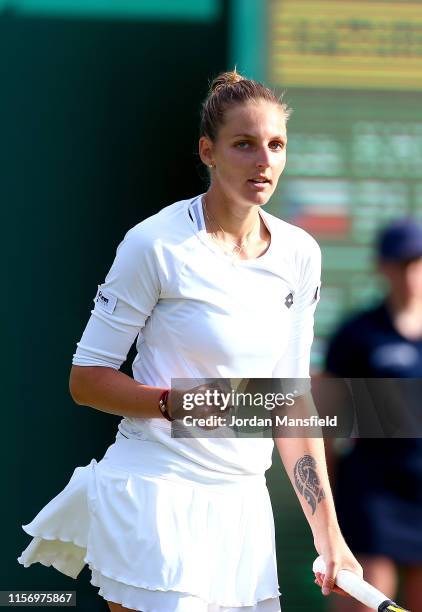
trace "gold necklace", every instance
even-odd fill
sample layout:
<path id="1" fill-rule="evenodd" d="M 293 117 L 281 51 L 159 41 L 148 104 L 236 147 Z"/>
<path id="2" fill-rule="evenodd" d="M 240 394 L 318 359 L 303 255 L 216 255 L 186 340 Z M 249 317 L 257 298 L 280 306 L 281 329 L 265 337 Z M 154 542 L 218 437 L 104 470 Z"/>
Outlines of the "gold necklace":
<path id="1" fill-rule="evenodd" d="M 215 232 L 211 232 L 211 236 L 214 241 L 218 243 L 219 246 L 230 250 L 229 254 L 233 257 L 239 256 L 241 252 L 245 250 L 249 243 L 251 236 L 257 225 L 257 223 L 247 235 L 240 245 L 235 242 L 231 240 L 223 240 L 223 241 L 216 236 Z M 205 197 L 202 198 L 203 206 L 206 217 L 208 221 L 213 223 L 218 226 L 218 227 L 226 238 L 227 234 L 225 231 L 215 218 L 208 210 L 206 202 Z M 229 245 L 233 245 L 230 249 Z M 259 223 L 259 217 L 258 220 Z"/>

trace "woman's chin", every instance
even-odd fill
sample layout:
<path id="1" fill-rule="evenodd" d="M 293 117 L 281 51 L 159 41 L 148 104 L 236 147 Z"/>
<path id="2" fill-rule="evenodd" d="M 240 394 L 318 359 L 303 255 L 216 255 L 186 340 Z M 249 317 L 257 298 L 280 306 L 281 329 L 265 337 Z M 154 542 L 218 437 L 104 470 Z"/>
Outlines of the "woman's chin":
<path id="1" fill-rule="evenodd" d="M 269 201 L 273 193 L 273 190 L 268 188 L 268 189 L 260 191 L 254 191 L 250 189 L 231 190 L 231 194 L 230 197 L 235 201 L 242 201 L 246 203 L 263 206 Z"/>
<path id="2" fill-rule="evenodd" d="M 267 192 L 256 192 L 252 194 L 248 194 L 248 201 L 252 202 L 255 204 L 263 206 L 264 205 L 268 202 L 272 194 L 272 191 L 271 193 Z"/>

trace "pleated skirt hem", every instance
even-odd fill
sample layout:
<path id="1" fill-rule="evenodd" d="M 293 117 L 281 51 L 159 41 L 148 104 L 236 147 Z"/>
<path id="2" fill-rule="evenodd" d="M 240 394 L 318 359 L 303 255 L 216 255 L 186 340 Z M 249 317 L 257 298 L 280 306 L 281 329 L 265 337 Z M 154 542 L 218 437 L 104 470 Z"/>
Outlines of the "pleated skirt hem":
<path id="1" fill-rule="evenodd" d="M 132 609 L 147 612 L 279 612 L 273 516 L 265 481 L 259 478 L 240 477 L 224 484 L 196 484 L 188 479 L 171 480 L 173 471 L 169 470 L 164 478 L 152 473 L 142 473 L 142 460 L 138 472 L 125 469 L 120 446 L 98 463 L 94 460 L 87 466 L 77 468 L 65 489 L 45 506 L 33 521 L 22 528 L 34 538 L 18 559 L 25 568 L 36 562 L 52 567 L 75 579 L 86 564 L 91 568 L 93 586 L 99 588 L 99 596 Z"/>
<path id="2" fill-rule="evenodd" d="M 107 601 L 120 604 L 124 607 L 142 612 L 273 612 L 280 612 L 279 597 L 271 595 L 251 605 L 226 605 L 220 602 L 209 602 L 188 592 L 162 590 L 149 587 L 136 587 L 121 583 L 105 576 L 91 567 L 91 584 L 99 590 L 98 594 Z"/>

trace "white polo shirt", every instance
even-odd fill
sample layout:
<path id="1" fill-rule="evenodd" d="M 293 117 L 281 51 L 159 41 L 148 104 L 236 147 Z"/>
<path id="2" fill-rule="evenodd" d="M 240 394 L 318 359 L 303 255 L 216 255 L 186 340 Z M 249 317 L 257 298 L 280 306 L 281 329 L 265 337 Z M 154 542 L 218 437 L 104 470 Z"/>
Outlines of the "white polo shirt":
<path id="1" fill-rule="evenodd" d="M 137 355 L 133 364 L 133 378 L 143 384 L 170 388 L 172 378 L 267 378 L 278 377 L 305 378 L 309 376 L 310 349 L 313 337 L 313 315 L 319 295 L 321 260 L 319 245 L 303 230 L 260 210 L 261 217 L 271 233 L 271 243 L 266 253 L 257 259 L 239 260 L 226 253 L 206 232 L 202 206 L 202 196 L 173 203 L 129 230 L 118 248 L 114 262 L 103 284 L 99 286 L 91 316 L 73 359 L 75 365 L 119 368 L 136 338 Z M 159 441 L 184 456 L 214 469 L 217 459 L 221 468 L 236 472 L 258 473 L 270 467 L 273 443 L 271 439 L 176 439 L 171 437 L 169 423 L 160 417 L 156 419 L 123 418 L 119 428 L 124 435 Z M 222 441 L 227 452 L 221 456 Z"/>

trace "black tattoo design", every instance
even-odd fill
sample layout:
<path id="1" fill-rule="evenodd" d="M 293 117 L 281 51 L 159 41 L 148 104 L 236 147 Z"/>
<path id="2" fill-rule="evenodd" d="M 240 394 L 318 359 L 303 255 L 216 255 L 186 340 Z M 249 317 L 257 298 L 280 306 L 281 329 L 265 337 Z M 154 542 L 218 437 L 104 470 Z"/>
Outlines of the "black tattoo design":
<path id="1" fill-rule="evenodd" d="M 296 462 L 294 469 L 294 478 L 296 486 L 301 495 L 303 495 L 311 507 L 313 515 L 315 513 L 318 503 L 325 498 L 325 493 L 320 483 L 316 470 L 316 462 L 314 458 L 309 455 L 305 455 Z"/>

